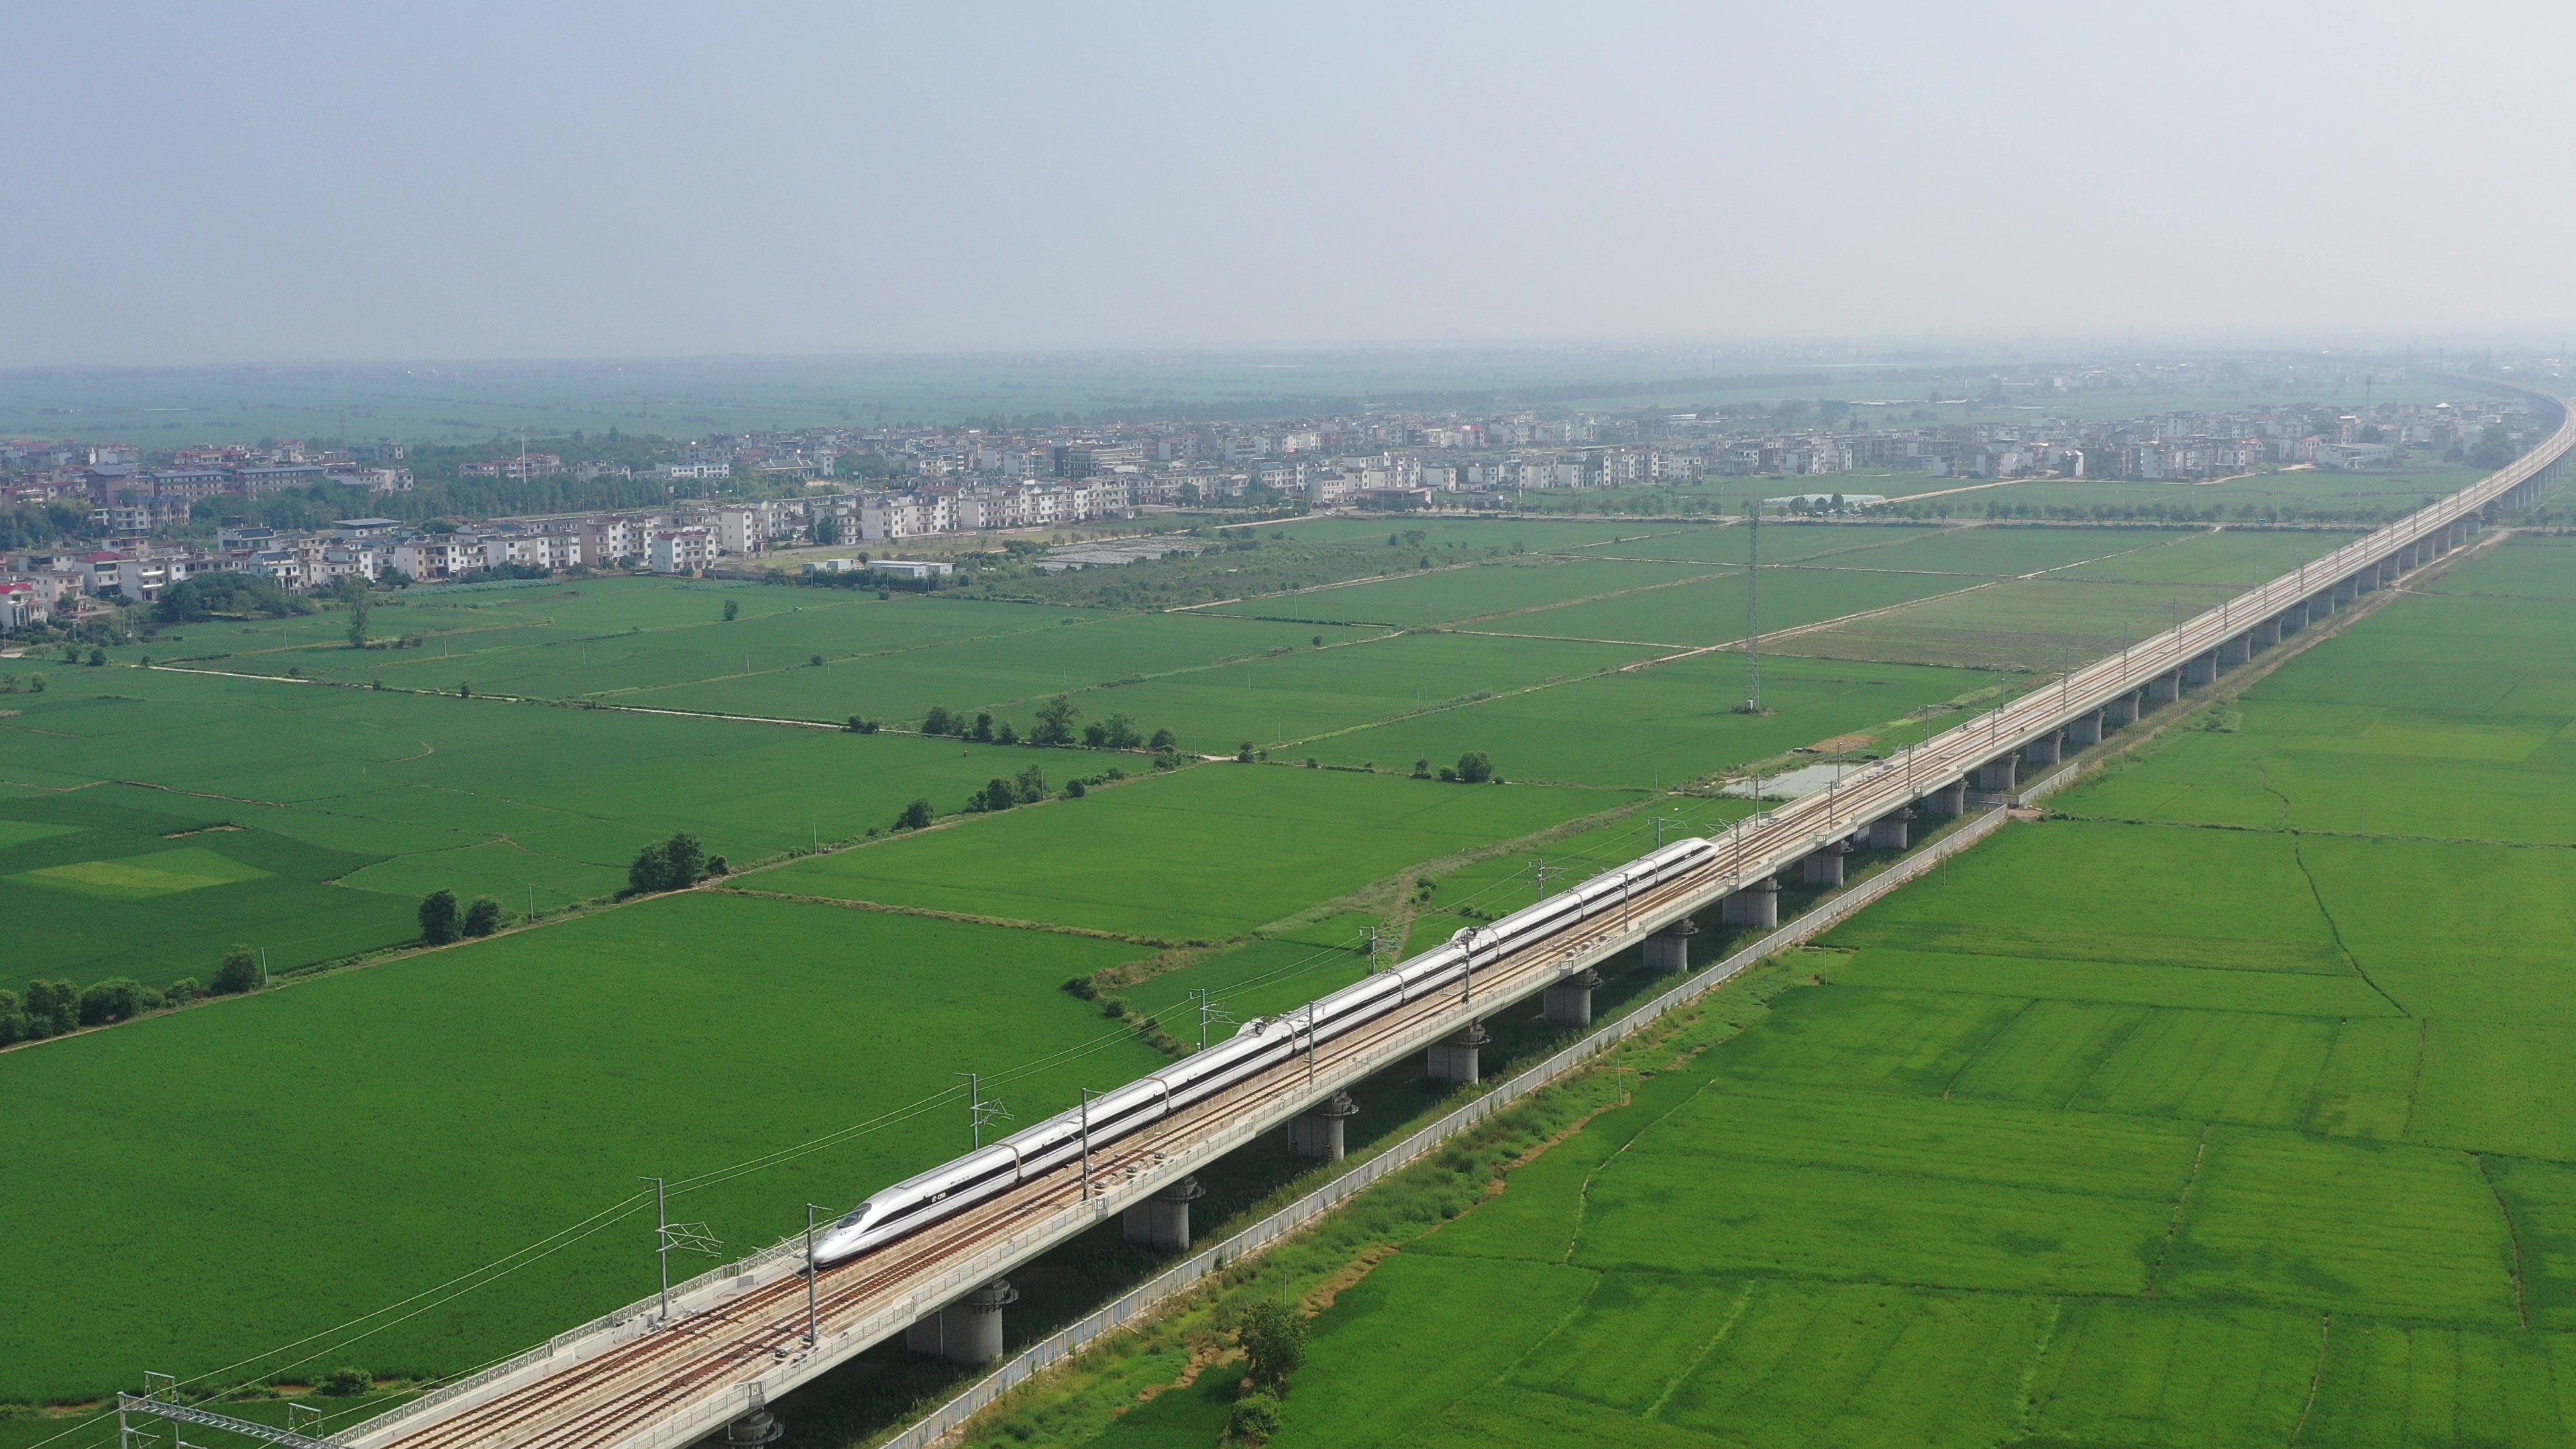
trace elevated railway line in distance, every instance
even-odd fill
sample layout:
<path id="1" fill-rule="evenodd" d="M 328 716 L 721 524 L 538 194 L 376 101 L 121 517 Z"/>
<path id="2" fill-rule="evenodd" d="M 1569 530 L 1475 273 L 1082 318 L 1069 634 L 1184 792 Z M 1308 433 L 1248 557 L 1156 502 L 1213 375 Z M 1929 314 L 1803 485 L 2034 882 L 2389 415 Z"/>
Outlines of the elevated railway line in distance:
<path id="1" fill-rule="evenodd" d="M 1192 1171 L 1288 1123 L 1300 1144 L 1338 1156 L 1337 1096 L 1411 1054 L 1429 1052 L 1435 1076 L 1473 1081 L 1480 1017 L 1544 992 L 1552 1014 L 1586 1020 L 1592 967 L 1642 942 L 1650 965 L 1681 966 L 1690 916 L 1713 908 L 1749 927 L 1775 923 L 1777 876 L 1795 869 L 1813 883 L 1837 884 L 1846 841 L 1903 849 L 1915 818 L 1954 815 L 2010 793 L 2024 764 L 2051 766 L 2069 744 L 2079 749 L 2314 622 L 2470 541 L 2491 511 L 2523 506 L 2559 475 L 2576 443 L 2576 409 L 2546 396 L 2562 423 L 2541 445 L 2482 481 L 2194 618 L 1844 777 L 1836 786 L 1736 824 L 1702 865 L 1555 936 L 1475 962 L 1466 992 L 1412 1000 L 1344 1036 L 1313 1040 L 1290 1060 L 1090 1153 L 1088 1162 L 1050 1170 L 915 1234 L 810 1274 L 797 1238 L 675 1288 L 667 1320 L 657 1297 L 634 1305 L 324 1441 L 268 1434 L 281 1442 L 365 1449 L 669 1449 L 724 1430 L 746 1444 L 768 1430 L 763 1404 L 900 1332 L 922 1349 L 974 1360 L 998 1356 L 1006 1271 L 1116 1216 L 1178 1201 Z"/>

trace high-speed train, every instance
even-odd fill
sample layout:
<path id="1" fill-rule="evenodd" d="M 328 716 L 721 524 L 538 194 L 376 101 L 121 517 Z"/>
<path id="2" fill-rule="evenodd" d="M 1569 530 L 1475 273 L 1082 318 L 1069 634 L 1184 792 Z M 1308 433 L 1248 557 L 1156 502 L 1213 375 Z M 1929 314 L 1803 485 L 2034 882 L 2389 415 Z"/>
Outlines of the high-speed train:
<path id="1" fill-rule="evenodd" d="M 1232 1038 L 1094 1100 L 1087 1113 L 1089 1142 L 1096 1149 L 1286 1061 L 1313 1043 L 1328 1042 L 1412 1001 L 1458 985 L 1475 966 L 1567 932 L 1715 859 L 1719 848 L 1703 838 L 1683 839 L 1486 926 L 1463 929 L 1441 947 L 1387 972 L 1373 974 L 1320 1000 L 1290 1016 L 1246 1022 Z M 1079 1109 L 1055 1116 L 992 1145 L 879 1191 L 833 1225 L 813 1251 L 818 1264 L 846 1259 L 890 1243 L 1082 1156 L 1086 1114 Z"/>

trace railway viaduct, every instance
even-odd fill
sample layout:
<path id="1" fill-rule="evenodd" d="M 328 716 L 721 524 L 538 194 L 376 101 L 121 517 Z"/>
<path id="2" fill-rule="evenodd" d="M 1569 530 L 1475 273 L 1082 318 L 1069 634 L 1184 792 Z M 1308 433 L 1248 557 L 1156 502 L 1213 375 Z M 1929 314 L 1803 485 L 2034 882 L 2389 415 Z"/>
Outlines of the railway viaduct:
<path id="1" fill-rule="evenodd" d="M 1185 1245 L 1192 1171 L 1285 1126 L 1297 1151 L 1338 1157 L 1349 1089 L 1416 1053 L 1438 1078 L 1474 1081 L 1484 1016 L 1537 995 L 1557 1021 L 1587 1022 L 1596 965 L 1642 944 L 1648 967 L 1686 969 L 1692 917 L 1713 910 L 1734 925 L 1772 926 L 1781 876 L 1835 886 L 1851 845 L 1904 850 L 1918 823 L 1997 805 L 2024 780 L 2194 689 L 2471 541 L 2495 515 L 2533 503 L 2576 451 L 2576 409 L 2545 396 L 2563 422 L 2543 443 L 2481 482 L 2176 626 L 1843 778 L 1836 786 L 1736 824 L 1711 863 L 1559 938 L 1477 965 L 1465 994 L 1418 1001 L 1349 1035 L 1308 1045 L 1297 1060 L 1093 1153 L 1088 1172 L 1072 1164 L 882 1249 L 809 1273 L 797 1238 L 674 1288 L 666 1315 L 658 1297 L 616 1312 L 327 1440 L 227 1421 L 225 1425 L 300 1449 L 587 1449 L 671 1449 L 717 1433 L 745 1445 L 777 1436 L 764 1404 L 897 1333 L 918 1350 L 976 1362 L 1000 1356 L 1010 1269 L 1117 1216 L 1137 1240 Z M 162 1398 L 120 1397 L 128 1412 L 204 1422 L 223 1419 Z M 1271 1028 L 1297 1029 L 1293 1011 Z"/>

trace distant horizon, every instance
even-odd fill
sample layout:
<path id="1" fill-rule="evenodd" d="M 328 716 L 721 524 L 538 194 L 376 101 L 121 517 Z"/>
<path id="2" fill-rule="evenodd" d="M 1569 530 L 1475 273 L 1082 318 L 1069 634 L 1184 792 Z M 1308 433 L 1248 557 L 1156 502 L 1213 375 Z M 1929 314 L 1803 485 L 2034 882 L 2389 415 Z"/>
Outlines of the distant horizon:
<path id="1" fill-rule="evenodd" d="M 0 369 L 315 364 L 350 361 L 829 357 L 1383 347 L 1921 345 L 1922 339 L 2126 338 L 2139 345 L 2274 346 L 2282 339 L 2556 343 L 2576 330 L 2576 278 L 2556 255 L 2576 203 L 2554 180 L 2576 157 L 2576 99 L 2555 68 L 2576 41 L 2576 10 L 2471 0 L 2440 14 L 2178 1 L 2153 7 L 2054 7 L 2004 0 L 1933 10 L 1872 0 L 1845 7 L 1309 5 L 1294 12 L 789 5 L 718 11 L 644 1 L 615 12 L 470 0 L 419 10 L 181 3 L 137 15 L 111 7 L 39 7 L 13 18 L 21 54 L 106 58 L 99 64 L 29 66 L 0 97 L 0 187 L 27 201 L 0 246 Z"/>
<path id="2" fill-rule="evenodd" d="M 0 379 L 54 375 L 329 371 L 572 369 L 607 372 L 633 368 L 883 365 L 910 362 L 1065 363 L 1085 361 L 1254 364 L 1287 369 L 1315 360 L 1580 356 L 1663 358 L 1714 366 L 1713 376 L 1754 366 L 1829 368 L 2074 364 L 2089 361 L 2188 356 L 2310 357 L 2379 366 L 2421 364 L 2450 355 L 2562 361 L 2576 345 L 2576 323 L 2562 335 L 2542 328 L 2520 333 L 2446 335 L 2434 340 L 2286 335 L 2260 339 L 2181 334 L 2165 337 L 2086 335 L 1961 338 L 1854 337 L 1749 341 L 1496 338 L 1322 342 L 1246 342 L 1181 345 L 926 345 L 901 348 L 587 353 L 577 351 L 438 355 L 318 355 L 155 361 L 61 361 L 0 364 Z"/>

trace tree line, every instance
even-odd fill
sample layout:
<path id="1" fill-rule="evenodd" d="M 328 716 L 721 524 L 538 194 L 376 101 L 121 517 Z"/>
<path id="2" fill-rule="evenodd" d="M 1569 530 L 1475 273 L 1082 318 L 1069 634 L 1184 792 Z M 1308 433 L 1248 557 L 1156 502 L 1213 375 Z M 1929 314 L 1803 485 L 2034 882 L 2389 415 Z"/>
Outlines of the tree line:
<path id="1" fill-rule="evenodd" d="M 126 977 L 109 978 L 82 988 L 66 980 L 38 979 L 29 982 L 24 997 L 0 988 L 0 1046 L 52 1037 L 82 1028 L 113 1024 L 150 1012 L 176 1008 L 203 996 L 248 993 L 265 984 L 265 973 L 257 953 L 248 945 L 236 945 L 224 956 L 209 985 L 201 985 L 194 977 L 182 977 L 156 989 Z"/>

